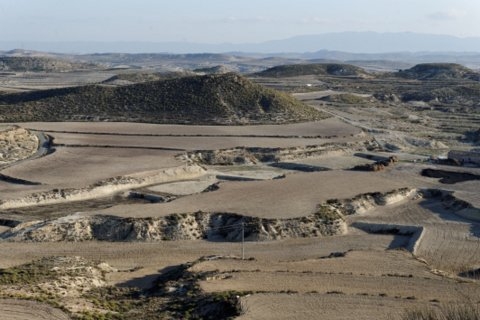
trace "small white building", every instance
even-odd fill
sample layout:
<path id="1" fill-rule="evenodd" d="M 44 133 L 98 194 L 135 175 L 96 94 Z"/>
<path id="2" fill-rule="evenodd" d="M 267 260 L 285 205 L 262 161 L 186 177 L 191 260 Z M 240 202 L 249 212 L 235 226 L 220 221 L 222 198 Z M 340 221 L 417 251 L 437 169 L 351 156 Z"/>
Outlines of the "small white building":
<path id="1" fill-rule="evenodd" d="M 480 165 L 480 150 L 478 149 L 473 149 L 469 151 L 452 150 L 448 152 L 448 158 L 451 159 L 456 160 L 462 163 L 468 163 L 473 164 Z"/>

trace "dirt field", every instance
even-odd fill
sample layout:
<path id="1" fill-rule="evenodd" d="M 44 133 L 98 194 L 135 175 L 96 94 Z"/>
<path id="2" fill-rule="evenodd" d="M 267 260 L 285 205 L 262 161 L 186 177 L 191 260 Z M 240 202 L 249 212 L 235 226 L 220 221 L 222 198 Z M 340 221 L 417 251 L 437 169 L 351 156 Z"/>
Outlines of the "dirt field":
<path id="1" fill-rule="evenodd" d="M 66 314 L 57 309 L 51 307 L 45 304 L 43 304 L 33 301 L 18 300 L 10 299 L 0 299 L 0 311 L 1 309 L 0 319 L 5 320 L 67 320 L 71 318 Z"/>
<path id="2" fill-rule="evenodd" d="M 398 303 L 398 299 L 393 298 L 389 298 L 362 296 L 349 296 L 338 294 L 321 295 L 317 294 L 308 294 L 294 295 L 285 293 L 277 294 L 261 293 L 242 298 L 242 308 L 246 310 L 245 314 L 237 318 L 243 320 L 252 319 L 260 319 L 264 320 L 277 319 L 331 319 L 359 319 L 363 320 L 378 319 L 394 319 L 402 314 L 406 308 L 411 309 L 419 307 L 420 303 L 413 301 L 402 301 L 402 303 Z"/>
<path id="3" fill-rule="evenodd" d="M 480 222 L 465 218 L 460 211 L 466 208 L 475 215 L 479 206 L 478 194 L 479 180 L 443 185 L 438 178 L 422 177 L 421 170 L 428 168 L 447 170 L 448 168 L 424 161 L 426 156 L 407 152 L 395 154 L 399 161 L 379 172 L 350 171 L 353 166 L 387 158 L 392 154 L 376 148 L 371 136 L 339 120 L 328 119 L 324 122 L 283 126 L 214 127 L 170 126 L 110 123 L 31 123 L 22 125 L 45 132 L 54 137 L 55 152 L 39 158 L 23 161 L 1 171 L 3 175 L 41 184 L 33 185 L 0 181 L 0 197 L 3 205 L 12 199 L 24 199 L 37 193 L 38 206 L 10 208 L 1 212 L 3 236 L 13 229 L 7 224 L 33 220 L 60 225 L 79 216 L 114 216 L 132 220 L 195 212 L 226 213 L 269 219 L 301 219 L 318 212 L 320 205 L 336 206 L 345 228 L 337 234 L 318 237 L 313 233 L 290 239 L 263 241 L 247 241 L 244 246 L 246 260 L 239 260 L 243 250 L 240 242 L 194 240 L 146 241 L 141 238 L 131 242 L 95 241 L 71 242 L 23 242 L 6 238 L 1 241 L 0 268 L 9 268 L 50 256 L 78 256 L 98 262 L 104 261 L 116 271 L 105 274 L 106 286 L 145 290 L 153 287 L 171 268 L 190 262 L 189 272 L 198 276 L 197 285 L 203 294 L 220 295 L 230 292 L 240 292 L 241 314 L 238 319 L 373 319 L 397 319 L 406 309 L 452 303 L 480 295 L 478 280 L 458 277 L 461 272 L 474 270 L 480 266 Z M 290 152 L 286 161 L 248 161 L 248 155 L 233 164 L 224 159 L 229 153 L 217 153 L 215 161 L 225 160 L 226 165 L 198 163 L 198 156 L 187 156 L 186 151 L 229 149 L 240 146 L 293 148 L 301 153 Z M 104 184 L 113 190 L 117 181 L 154 178 L 161 171 L 169 178 L 164 182 L 140 183 L 99 198 L 70 202 L 67 194 Z M 26 305 L 9 300 L 2 303 L 19 319 L 28 319 L 19 313 Z M 343 149 L 316 153 L 305 146 L 326 143 Z M 130 191 L 166 198 L 166 202 L 129 198 Z M 198 165 L 198 176 L 187 178 L 172 168 L 189 168 Z M 443 197 L 426 197 L 422 191 L 439 190 Z M 43 305 L 35 305 L 31 307 L 42 320 Z M 479 168 L 453 168 L 474 174 L 479 174 Z M 61 200 L 55 204 L 45 204 L 53 193 Z M 177 221 L 181 215 L 174 215 L 167 221 Z M 64 233 L 74 232 L 66 226 Z"/>
<path id="4" fill-rule="evenodd" d="M 38 186 L 22 186 L 27 192 L 43 190 L 49 190 L 55 188 L 80 188 L 107 178 L 128 174 L 176 166 L 182 163 L 173 158 L 177 153 L 173 151 L 153 150 L 144 150 L 140 153 L 127 149 L 78 148 L 61 148 L 49 156 L 22 163 L 2 171 L 5 175 L 43 183 Z M 9 197 L 9 191 L 17 195 L 20 191 L 17 185 L 5 184 L 1 196 Z M 11 190 L 12 186 L 16 190 Z"/>
<path id="5" fill-rule="evenodd" d="M 407 186 L 401 182 L 391 180 L 385 177 L 364 172 L 342 171 L 326 171 L 306 174 L 302 173 L 287 175 L 285 179 L 281 179 L 269 181 L 250 181 L 221 183 L 218 191 L 207 193 L 197 194 L 164 204 L 148 204 L 136 206 L 122 205 L 107 209 L 101 213 L 123 216 L 145 217 L 172 213 L 193 212 L 199 210 L 210 212 L 232 212 L 266 218 L 285 218 L 305 216 L 313 212 L 318 204 L 329 199 L 344 197 L 348 198 L 358 194 L 377 191 L 387 191 Z"/>
<path id="6" fill-rule="evenodd" d="M 301 137 L 348 136 L 357 134 L 361 132 L 359 129 L 335 118 L 331 118 L 320 121 L 304 123 L 280 125 L 235 126 L 198 126 L 176 125 L 163 125 L 136 123 L 121 123 L 107 122 L 99 123 L 77 122 L 47 123 L 42 122 L 26 123 L 21 124 L 23 127 L 50 132 L 58 131 L 63 132 L 78 132 L 131 134 L 144 135 L 162 135 L 195 136 L 200 135 L 225 136 L 229 135 L 236 136 L 284 136 Z"/>

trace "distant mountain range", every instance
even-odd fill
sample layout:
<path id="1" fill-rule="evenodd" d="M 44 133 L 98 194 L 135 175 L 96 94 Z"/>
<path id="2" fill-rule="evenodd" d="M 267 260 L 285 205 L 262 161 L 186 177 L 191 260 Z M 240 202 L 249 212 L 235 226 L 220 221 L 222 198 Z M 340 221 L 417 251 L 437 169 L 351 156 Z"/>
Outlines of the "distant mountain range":
<path id="1" fill-rule="evenodd" d="M 235 52 L 272 54 L 287 53 L 300 53 L 315 52 L 323 50 L 357 53 L 425 52 L 480 52 L 480 37 L 459 38 L 454 36 L 412 33 L 413 32 L 395 33 L 357 32 L 343 32 L 339 33 L 329 33 L 313 35 L 303 35 L 281 40 L 276 40 L 258 43 L 230 44 L 232 43 L 214 44 L 183 42 L 137 42 L 133 41 L 117 42 L 86 42 L 66 41 L 52 42 L 30 41 L 0 41 L 0 50 L 11 50 L 16 48 L 51 52 L 68 53 L 121 52 L 126 53 L 146 53 L 150 52 L 179 53 L 200 53 L 204 52 L 215 53 Z"/>

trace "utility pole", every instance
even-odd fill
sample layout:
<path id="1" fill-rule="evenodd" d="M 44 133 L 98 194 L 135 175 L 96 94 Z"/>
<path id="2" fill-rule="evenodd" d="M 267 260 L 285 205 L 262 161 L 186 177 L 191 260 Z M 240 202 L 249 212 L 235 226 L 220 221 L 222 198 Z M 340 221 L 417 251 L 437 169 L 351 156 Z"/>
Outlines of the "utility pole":
<path id="1" fill-rule="evenodd" d="M 244 256 L 245 251 L 244 244 L 245 246 L 244 241 L 244 231 L 245 227 L 243 219 L 242 218 L 241 226 L 242 230 L 241 228 L 241 233 L 242 249 L 242 260 L 246 259 L 245 258 L 245 254 Z"/>

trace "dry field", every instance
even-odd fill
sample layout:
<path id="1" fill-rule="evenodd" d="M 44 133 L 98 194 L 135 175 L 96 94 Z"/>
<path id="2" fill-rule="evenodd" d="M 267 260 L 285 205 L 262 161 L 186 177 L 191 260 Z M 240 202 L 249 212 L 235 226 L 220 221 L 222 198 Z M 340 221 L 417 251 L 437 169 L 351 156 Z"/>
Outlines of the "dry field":
<path id="1" fill-rule="evenodd" d="M 18 125 L 53 136 L 54 153 L 16 163 L 0 171 L 4 175 L 18 180 L 0 180 L 1 206 L 11 200 L 34 199 L 36 205 L 2 207 L 0 214 L 2 236 L 0 268 L 10 268 L 49 256 L 80 256 L 89 260 L 105 262 L 116 270 L 105 274 L 105 286 L 144 290 L 155 287 L 172 267 L 191 262 L 187 272 L 196 275 L 196 284 L 202 293 L 217 296 L 230 292 L 240 295 L 241 314 L 237 319 L 398 319 L 405 309 L 453 303 L 469 298 L 477 302 L 480 292 L 479 280 L 459 276 L 463 273 L 480 268 L 480 219 L 479 180 L 448 184 L 421 175 L 422 169 L 429 168 L 480 174 L 478 168 L 440 166 L 426 162 L 425 146 L 408 147 L 396 154 L 400 160 L 380 172 L 349 170 L 356 165 L 371 163 L 375 157 L 384 158 L 393 154 L 372 146 L 372 136 L 336 117 L 318 122 L 277 126 L 193 126 L 116 123 L 24 123 Z M 106 237 L 104 241 L 57 241 L 30 242 L 6 237 L 14 229 L 34 230 L 33 224 L 21 225 L 22 220 L 54 225 L 67 234 L 75 231 L 71 227 L 77 217 L 105 216 L 113 220 L 138 221 L 164 217 L 177 229 L 190 227 L 179 223 L 181 215 L 199 212 L 232 214 L 232 225 L 238 227 L 238 219 L 260 219 L 265 232 L 276 233 L 269 220 L 283 224 L 310 219 L 311 215 L 322 214 L 326 226 L 332 218 L 343 226 L 334 234 L 307 233 L 265 241 L 247 241 L 244 247 L 246 260 L 241 260 L 242 247 L 240 242 L 223 239 L 146 241 L 147 237 L 129 241 Z M 235 147 L 279 148 L 287 160 L 261 161 L 256 159 L 232 164 L 198 162 L 198 155 L 188 157 L 187 152 L 237 148 Z M 2 299 L 1 307 L 11 319 L 46 319 L 45 313 L 52 312 L 50 318 L 65 319 L 67 315 L 38 302 Z M 71 201 L 70 194 L 93 190 L 96 186 L 108 191 L 81 201 Z M 326 144 L 341 148 L 315 153 L 306 146 Z M 365 127 L 373 125 L 362 118 L 348 116 L 351 123 Z M 214 160 L 220 162 L 228 158 L 228 152 L 219 152 Z M 12 292 L 12 287 L 0 283 L 0 292 Z M 105 311 L 86 302 L 84 309 Z M 130 197 L 131 193 L 143 194 L 143 198 Z M 166 200 L 149 201 L 148 196 Z M 466 208 L 473 215 L 465 219 Z M 86 230 L 92 225 L 74 226 Z M 326 205 L 332 211 L 322 212 Z M 81 308 L 68 310 L 78 313 Z"/>
<path id="2" fill-rule="evenodd" d="M 162 125 L 138 123 L 117 123 L 111 122 L 97 123 L 75 122 L 47 123 L 42 122 L 22 123 L 23 127 L 49 132 L 56 131 L 62 132 L 93 133 L 126 134 L 146 135 L 173 136 L 267 136 L 275 137 L 277 136 L 284 137 L 284 136 L 301 137 L 348 136 L 357 134 L 361 132 L 358 128 L 354 127 L 334 118 L 330 118 L 317 122 L 311 122 L 294 124 L 276 125 L 234 126 L 199 126 L 177 125 Z"/>
<path id="3" fill-rule="evenodd" d="M 0 302 L 0 311 L 1 309 L 0 319 L 5 320 L 66 320 L 70 319 L 68 315 L 61 311 L 50 306 L 33 301 L 28 301 L 12 299 L 2 299 Z"/>
<path id="4" fill-rule="evenodd" d="M 113 76 L 114 73 L 90 71 L 78 72 L 70 72 L 66 73 L 62 72 L 19 72 L 6 74 L 0 76 L 0 91 L 7 92 L 16 92 L 47 89 L 69 87 L 83 85 L 101 82 Z"/>

